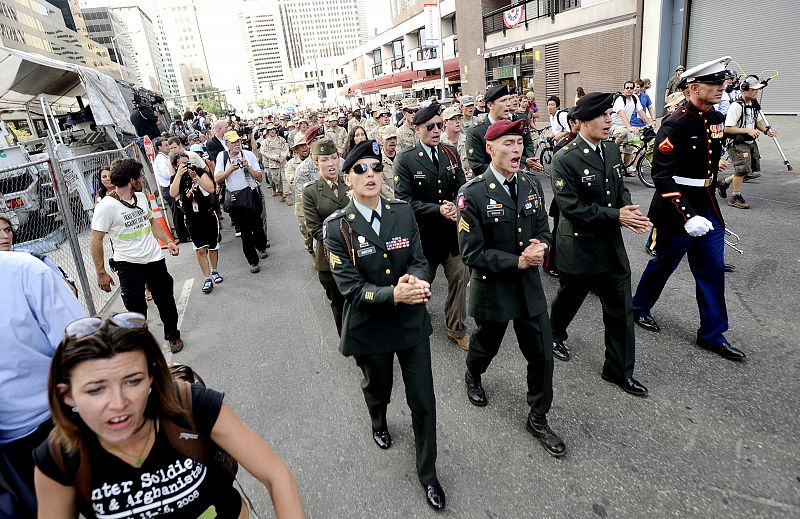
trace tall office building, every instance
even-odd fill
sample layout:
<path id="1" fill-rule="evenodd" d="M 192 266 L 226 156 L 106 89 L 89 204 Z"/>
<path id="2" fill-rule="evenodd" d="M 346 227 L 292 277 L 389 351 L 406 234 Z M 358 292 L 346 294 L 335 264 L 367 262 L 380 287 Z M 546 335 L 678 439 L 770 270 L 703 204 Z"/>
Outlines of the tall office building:
<path id="1" fill-rule="evenodd" d="M 78 32 L 67 26 L 62 10 L 43 0 L 3 0 L 0 12 L 0 43 L 7 47 L 52 57 L 65 61 L 94 68 L 119 78 L 119 70 L 117 64 L 110 59 L 109 53 L 105 47 L 88 38 L 83 34 L 86 30 L 80 10 L 71 11 L 72 19 L 71 24 L 77 28 Z"/>
<path id="2" fill-rule="evenodd" d="M 319 75 L 329 81 L 339 73 L 331 68 L 335 60 L 368 39 L 364 0 L 316 0 L 312 2 L 305 0 L 278 0 L 279 14 L 283 32 L 282 36 L 288 63 L 293 80 L 313 80 Z"/>
<path id="3" fill-rule="evenodd" d="M 130 36 L 132 32 L 120 16 L 107 7 L 99 7 L 95 8 L 83 8 L 82 12 L 88 37 L 105 47 L 108 51 L 111 60 L 117 63 L 120 74 L 123 79 L 137 85 L 142 85 L 141 79 L 132 46 Z"/>
<path id="4" fill-rule="evenodd" d="M 133 56 L 133 63 L 139 75 L 144 88 L 161 93 L 166 96 L 170 96 L 167 75 L 153 22 L 151 18 L 137 5 L 128 5 L 110 9 L 124 20 L 128 28 L 127 38 L 130 42 Z"/>
<path id="5" fill-rule="evenodd" d="M 158 4 L 163 25 L 163 31 L 175 71 L 180 94 L 184 99 L 184 105 L 191 105 L 198 102 L 200 98 L 197 94 L 211 87 L 211 82 L 200 25 L 195 5 L 193 0 L 160 0 Z"/>
<path id="6" fill-rule="evenodd" d="M 282 41 L 279 37 L 280 32 L 278 13 L 274 2 L 264 0 L 244 1 L 242 10 L 238 13 L 250 80 L 250 87 L 255 98 L 268 98 L 278 91 L 278 84 L 284 81 L 284 74 L 288 64 L 283 51 Z"/>

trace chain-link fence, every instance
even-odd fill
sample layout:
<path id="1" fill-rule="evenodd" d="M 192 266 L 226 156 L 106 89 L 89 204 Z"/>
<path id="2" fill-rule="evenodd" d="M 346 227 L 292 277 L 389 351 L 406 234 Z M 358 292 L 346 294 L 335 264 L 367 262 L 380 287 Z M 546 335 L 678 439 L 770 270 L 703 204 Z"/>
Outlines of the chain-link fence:
<path id="1" fill-rule="evenodd" d="M 98 286 L 90 250 L 91 221 L 95 204 L 101 191 L 100 170 L 117 158 L 144 159 L 135 142 L 124 148 L 85 154 L 67 147 L 57 149 L 42 139 L 47 148 L 44 153 L 30 155 L 26 163 L 0 169 L 0 196 L 3 202 L 0 211 L 11 218 L 14 225 L 14 249 L 27 251 L 47 257 L 57 265 L 75 282 L 81 304 L 91 313 L 100 313 L 115 294 L 101 291 Z M 104 240 L 104 255 L 106 263 L 112 252 L 109 240 Z"/>

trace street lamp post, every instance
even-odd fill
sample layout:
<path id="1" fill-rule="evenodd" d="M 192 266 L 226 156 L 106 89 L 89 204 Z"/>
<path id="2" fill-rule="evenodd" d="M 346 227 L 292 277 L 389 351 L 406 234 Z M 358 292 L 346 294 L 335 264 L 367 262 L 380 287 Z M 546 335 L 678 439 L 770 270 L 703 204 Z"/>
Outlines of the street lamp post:
<path id="1" fill-rule="evenodd" d="M 121 80 L 125 80 L 125 79 L 120 61 L 121 61 L 121 55 L 119 51 L 119 47 L 117 45 L 116 40 L 120 37 L 124 35 L 130 36 L 130 35 L 139 33 L 142 31 L 129 32 L 128 30 L 124 30 L 114 36 L 110 38 L 112 44 L 116 55 L 116 62 L 118 67 L 118 71 Z"/>

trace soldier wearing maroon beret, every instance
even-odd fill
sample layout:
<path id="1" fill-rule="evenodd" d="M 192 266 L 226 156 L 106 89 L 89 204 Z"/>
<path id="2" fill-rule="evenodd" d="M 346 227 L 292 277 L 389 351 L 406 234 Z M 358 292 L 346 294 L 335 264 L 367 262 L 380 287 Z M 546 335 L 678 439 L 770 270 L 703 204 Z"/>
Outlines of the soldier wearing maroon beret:
<path id="1" fill-rule="evenodd" d="M 469 401 L 479 407 L 486 406 L 488 401 L 481 379 L 498 351 L 509 322 L 513 322 L 520 350 L 527 361 L 527 401 L 530 407 L 526 428 L 552 456 L 561 457 L 567 452 L 563 441 L 548 425 L 547 414 L 551 407 L 553 364 L 552 337 L 545 296 L 542 288 L 539 270 L 551 240 L 542 187 L 538 179 L 519 169 L 523 158 L 523 121 L 498 120 L 486 130 L 486 151 L 492 160 L 485 171 L 460 188 L 457 199 L 457 225 L 460 250 L 464 263 L 471 269 L 469 305 L 468 312 L 475 320 L 478 330 L 472 335 L 466 360 L 465 382 Z"/>

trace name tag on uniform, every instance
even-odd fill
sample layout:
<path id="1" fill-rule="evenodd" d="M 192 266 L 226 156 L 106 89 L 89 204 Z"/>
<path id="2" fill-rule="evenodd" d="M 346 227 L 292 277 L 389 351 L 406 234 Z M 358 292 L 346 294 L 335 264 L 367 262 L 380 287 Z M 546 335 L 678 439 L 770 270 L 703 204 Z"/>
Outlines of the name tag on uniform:
<path id="1" fill-rule="evenodd" d="M 362 257 L 376 253 L 376 249 L 375 246 L 369 246 L 365 248 L 361 248 L 356 251 L 358 257 Z"/>
<path id="2" fill-rule="evenodd" d="M 622 164 L 618 164 L 614 166 L 611 169 L 617 173 L 618 178 L 622 178 L 625 172 L 625 168 Z"/>
<path id="3" fill-rule="evenodd" d="M 584 176 L 581 178 L 582 182 L 590 182 L 595 180 L 596 176 L 597 175 L 591 175 L 587 176 Z"/>
<path id="4" fill-rule="evenodd" d="M 487 215 L 491 217 L 497 217 L 504 216 L 504 210 L 502 207 L 501 209 L 497 209 L 487 210 Z"/>
<path id="5" fill-rule="evenodd" d="M 414 178 L 417 179 L 424 179 L 426 178 L 426 174 L 425 173 L 421 171 L 417 171 L 414 175 Z"/>

